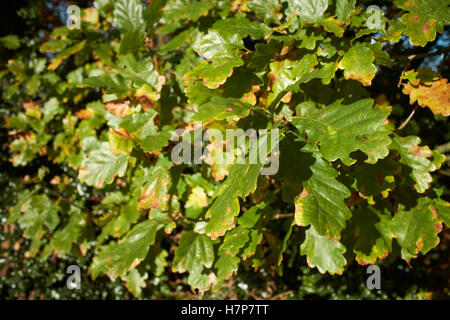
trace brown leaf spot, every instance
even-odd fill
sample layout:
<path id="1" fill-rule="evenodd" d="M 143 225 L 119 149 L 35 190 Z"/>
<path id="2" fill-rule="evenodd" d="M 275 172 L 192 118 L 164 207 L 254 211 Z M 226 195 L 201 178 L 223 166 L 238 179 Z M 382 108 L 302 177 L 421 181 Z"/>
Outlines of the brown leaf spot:
<path id="1" fill-rule="evenodd" d="M 150 109 L 154 109 L 156 102 L 155 100 L 151 99 L 147 96 L 141 96 L 136 99 L 136 101 L 137 103 L 142 105 L 142 106 L 145 112 L 146 111 Z"/>

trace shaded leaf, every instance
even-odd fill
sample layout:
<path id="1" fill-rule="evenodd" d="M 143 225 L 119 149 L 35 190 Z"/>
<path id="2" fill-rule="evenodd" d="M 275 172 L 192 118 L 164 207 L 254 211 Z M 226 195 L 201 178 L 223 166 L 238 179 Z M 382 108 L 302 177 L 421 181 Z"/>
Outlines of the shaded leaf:
<path id="1" fill-rule="evenodd" d="M 249 35 L 255 39 L 266 38 L 270 34 L 271 30 L 267 25 L 255 21 L 251 21 L 243 17 L 235 17 L 227 19 L 216 21 L 212 27 L 220 32 L 227 32 L 233 34 L 239 35 L 241 39 Z"/>
<path id="2" fill-rule="evenodd" d="M 407 210 L 401 207 L 391 220 L 380 222 L 380 229 L 386 237 L 396 238 L 401 247 L 401 252 L 402 258 L 408 261 L 412 258 L 417 257 L 418 253 L 422 252 L 424 254 L 436 246 L 439 242 L 438 233 L 442 230 L 442 226 L 439 220 L 432 202 L 430 199 L 420 198 L 416 207 Z"/>
<path id="3" fill-rule="evenodd" d="M 150 215 L 150 219 L 139 223 L 118 242 L 112 241 L 108 245 L 104 246 L 94 259 L 90 267 L 90 271 L 94 279 L 101 274 L 106 274 L 113 279 L 121 276 L 134 269 L 146 256 L 150 245 L 154 244 L 156 233 L 159 229 L 163 228 L 167 221 L 165 214 L 156 212 L 152 215 Z"/>
<path id="4" fill-rule="evenodd" d="M 300 195 L 295 199 L 295 223 L 300 226 L 307 226 L 311 224 L 314 228 L 314 233 L 336 240 L 340 239 L 340 233 L 345 228 L 346 222 L 351 216 L 351 212 L 343 201 L 350 196 L 350 191 L 341 183 L 336 179 L 338 172 L 319 156 L 316 156 L 316 162 L 311 166 L 312 176 L 303 184 L 304 188 Z"/>
<path id="5" fill-rule="evenodd" d="M 429 158 L 434 156 L 433 152 L 426 146 L 422 147 L 418 146 L 421 142 L 420 137 L 410 136 L 406 138 L 395 136 L 392 141 L 391 148 L 399 152 L 400 156 L 400 162 L 411 168 L 412 171 L 410 175 L 416 183 L 415 188 L 417 192 L 422 193 L 429 188 L 432 178 L 429 172 L 432 172 L 438 169 L 441 165 L 436 166 L 434 162 L 430 161 Z"/>

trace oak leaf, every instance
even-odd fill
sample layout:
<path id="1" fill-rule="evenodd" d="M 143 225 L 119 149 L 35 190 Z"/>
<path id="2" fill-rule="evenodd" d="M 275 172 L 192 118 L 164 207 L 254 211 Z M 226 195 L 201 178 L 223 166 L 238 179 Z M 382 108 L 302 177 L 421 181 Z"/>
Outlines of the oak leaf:
<path id="1" fill-rule="evenodd" d="M 429 107 L 435 115 L 441 114 L 445 116 L 450 116 L 450 86 L 447 79 L 442 79 L 437 81 L 433 81 L 430 85 L 418 84 L 420 85 L 415 86 L 410 83 L 405 84 L 403 89 L 403 93 L 410 95 L 410 104 L 414 104 L 416 100 L 421 107 Z"/>

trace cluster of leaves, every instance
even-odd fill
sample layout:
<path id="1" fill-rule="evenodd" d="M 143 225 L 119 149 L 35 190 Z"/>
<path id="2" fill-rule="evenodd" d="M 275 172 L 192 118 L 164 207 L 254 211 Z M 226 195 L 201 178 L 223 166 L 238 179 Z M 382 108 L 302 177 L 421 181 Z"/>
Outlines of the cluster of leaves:
<path id="1" fill-rule="evenodd" d="M 10 209 L 8 224 L 17 223 L 30 243 L 26 257 L 63 257 L 75 251 L 82 256 L 94 255 L 88 271 L 93 279 L 106 274 L 111 280 L 122 279 L 132 294 L 139 298 L 150 277 L 170 273 L 188 273 L 187 280 L 192 289 L 216 291 L 240 269 L 271 270 L 282 276 L 288 252 L 306 257 L 309 266 L 330 274 L 341 274 L 355 261 L 361 265 L 381 263 L 400 257 L 408 261 L 437 247 L 443 224 L 450 225 L 450 206 L 432 175 L 445 163 L 445 155 L 422 145 L 419 136 L 400 136 L 389 101 L 375 98 L 371 89 L 379 68 L 395 67 L 406 62 L 389 49 L 407 36 L 412 46 L 425 46 L 443 32 L 450 16 L 448 0 L 407 0 L 385 1 L 388 9 L 377 28 L 366 22 L 374 17 L 364 0 L 272 0 L 268 1 L 154 0 L 144 4 L 137 0 L 96 0 L 93 7 L 82 9 L 81 29 L 70 29 L 63 24 L 29 44 L 12 35 L 1 39 L 3 46 L 12 50 L 39 45 L 40 54 L 29 55 L 26 49 L 9 61 L 1 74 L 4 101 L 9 107 L 5 116 L 11 164 L 26 171 L 16 203 Z M 238 151 L 226 141 L 210 141 L 200 146 L 210 152 L 201 164 L 173 163 L 171 154 L 176 145 L 170 140 L 175 129 L 184 130 L 184 136 L 197 133 L 196 121 L 201 121 L 205 129 L 280 129 L 279 172 L 272 176 L 260 175 L 263 164 L 222 164 L 214 155 L 223 151 L 233 160 Z M 448 81 L 430 69 L 406 70 L 396 77 L 411 103 L 430 108 L 438 117 L 449 116 Z"/>

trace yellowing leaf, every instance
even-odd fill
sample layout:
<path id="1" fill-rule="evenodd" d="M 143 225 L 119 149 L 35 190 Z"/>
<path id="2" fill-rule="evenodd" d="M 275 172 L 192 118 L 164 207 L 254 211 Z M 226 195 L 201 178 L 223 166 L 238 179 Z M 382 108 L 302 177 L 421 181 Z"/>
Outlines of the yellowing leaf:
<path id="1" fill-rule="evenodd" d="M 358 43 L 347 51 L 339 64 L 339 68 L 344 70 L 344 75 L 346 79 L 353 79 L 361 82 L 365 86 L 370 86 L 375 75 L 377 71 L 377 67 L 373 64 L 375 57 L 372 52 L 366 45 L 362 43 Z"/>
<path id="2" fill-rule="evenodd" d="M 433 113 L 437 115 L 441 114 L 445 116 L 450 116 L 450 85 L 446 79 L 442 79 L 440 80 L 431 82 L 431 85 L 427 85 L 421 84 L 415 86 L 410 83 L 405 84 L 403 89 L 403 93 L 410 95 L 410 104 L 414 104 L 416 100 L 421 107 L 429 107 Z"/>
<path id="3" fill-rule="evenodd" d="M 41 119 L 42 114 L 40 110 L 40 108 L 34 101 L 30 100 L 24 100 L 22 103 L 22 105 L 25 111 L 25 113 L 27 116 L 35 118 L 39 120 L 40 119 Z"/>
<path id="4" fill-rule="evenodd" d="M 138 201 L 138 209 L 165 209 L 169 200 L 170 196 L 168 193 L 171 183 L 170 175 L 168 170 L 172 166 L 172 162 L 164 158 L 160 158 L 153 168 L 149 174 L 150 178 L 146 185 L 142 191 L 141 196 Z"/>

